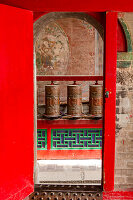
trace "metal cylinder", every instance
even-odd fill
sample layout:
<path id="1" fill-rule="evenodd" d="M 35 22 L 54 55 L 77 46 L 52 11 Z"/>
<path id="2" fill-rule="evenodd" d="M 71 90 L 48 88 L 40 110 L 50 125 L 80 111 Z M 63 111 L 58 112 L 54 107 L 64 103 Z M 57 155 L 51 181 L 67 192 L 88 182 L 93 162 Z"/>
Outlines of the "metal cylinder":
<path id="1" fill-rule="evenodd" d="M 89 113 L 96 116 L 102 116 L 103 106 L 103 86 L 101 85 L 90 85 L 89 94 L 89 109 L 90 109 Z"/>
<path id="2" fill-rule="evenodd" d="M 73 117 L 80 117 L 82 113 L 82 93 L 81 86 L 79 85 L 68 85 L 67 88 L 67 114 L 72 116 Z"/>
<path id="3" fill-rule="evenodd" d="M 60 114 L 60 89 L 59 85 L 46 85 L 45 88 L 45 103 L 46 107 L 45 109 L 45 113 L 47 117 L 58 117 Z"/>

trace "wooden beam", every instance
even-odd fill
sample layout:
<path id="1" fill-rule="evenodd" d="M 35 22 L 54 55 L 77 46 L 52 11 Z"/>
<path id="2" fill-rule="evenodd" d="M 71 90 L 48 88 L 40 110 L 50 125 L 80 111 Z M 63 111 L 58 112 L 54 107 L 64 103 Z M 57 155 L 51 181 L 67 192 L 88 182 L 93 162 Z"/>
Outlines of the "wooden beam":
<path id="1" fill-rule="evenodd" d="M 69 75 L 63 76 L 39 76 L 38 74 L 37 79 L 37 81 L 101 81 L 103 80 L 103 76 L 67 76 Z"/>
<path id="2" fill-rule="evenodd" d="M 104 93 L 104 97 L 105 99 L 104 106 L 104 121 L 103 126 L 104 132 L 103 145 L 104 143 L 103 152 L 103 185 L 104 191 L 113 191 L 114 189 L 114 173 L 115 153 L 115 128 L 116 108 L 116 71 L 117 51 L 117 13 L 115 12 L 106 12 L 105 33 L 105 42 L 104 57 L 105 61 L 104 72 L 104 87 L 105 93 L 108 92 L 107 99 Z"/>

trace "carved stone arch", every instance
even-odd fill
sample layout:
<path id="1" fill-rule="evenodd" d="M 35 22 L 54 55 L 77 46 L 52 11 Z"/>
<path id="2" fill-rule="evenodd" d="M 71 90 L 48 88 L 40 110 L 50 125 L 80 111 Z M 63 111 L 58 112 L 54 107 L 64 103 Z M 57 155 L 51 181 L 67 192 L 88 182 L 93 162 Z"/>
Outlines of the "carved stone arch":
<path id="1" fill-rule="evenodd" d="M 38 75 L 45 74 L 50 74 L 50 72 L 52 76 L 57 71 L 54 71 L 55 68 L 53 67 L 57 60 L 59 60 L 56 55 L 56 60 L 55 57 L 55 55 L 52 54 L 52 58 L 48 59 L 48 56 L 44 53 L 42 56 L 42 52 L 40 46 L 43 45 L 40 41 L 41 39 L 39 38 L 44 37 L 45 33 L 43 35 L 43 31 L 50 25 L 48 24 L 52 24 L 52 28 L 55 26 L 59 28 L 62 35 L 66 36 L 65 39 L 63 37 L 63 46 L 64 44 L 65 48 L 61 48 L 66 50 L 61 54 L 64 55 L 62 59 L 60 59 L 61 64 L 58 64 L 59 68 L 61 67 L 59 66 L 64 66 L 64 72 L 60 72 L 63 73 L 65 73 L 67 69 L 67 66 L 69 66 L 70 48 L 69 37 L 67 37 L 66 33 L 62 27 L 60 23 L 58 23 L 58 20 L 63 20 L 61 21 L 68 19 L 79 20 L 88 31 L 89 29 L 90 24 L 93 28 L 93 29 L 97 30 L 98 35 L 99 35 L 101 39 L 104 40 L 104 29 L 102 25 L 93 17 L 86 13 L 80 12 L 51 12 L 47 14 L 45 14 L 43 15 L 34 22 L 34 46 L 36 50 L 34 53 L 34 59 L 36 57 L 37 69 L 37 73 Z M 48 61 L 45 65 L 44 60 L 48 60 Z M 49 66 L 51 67 L 43 67 L 41 66 L 46 66 L 44 65 Z M 53 69 L 52 73 L 50 70 L 50 69 Z M 57 37 L 53 39 L 56 41 L 56 40 Z M 38 44 L 41 43 L 41 45 Z M 102 68 L 101 66 L 100 70 Z M 45 57 L 46 59 L 43 58 Z M 102 57 L 101 60 L 103 59 Z M 52 63 L 51 61 L 52 59 Z"/>
<path id="2" fill-rule="evenodd" d="M 118 19 L 121 26 L 123 30 L 126 40 L 127 47 L 127 51 L 125 52 L 117 52 L 117 67 L 120 68 L 127 68 L 131 66 L 133 58 L 133 53 L 132 55 L 133 50 L 133 46 L 131 36 L 130 30 L 129 30 L 128 26 L 122 17 Z"/>
<path id="3" fill-rule="evenodd" d="M 34 43 L 36 39 L 36 38 L 44 26 L 53 21 L 57 19 L 66 18 L 75 18 L 83 20 L 89 23 L 94 27 L 96 28 L 96 29 L 99 33 L 103 40 L 104 40 L 104 29 L 102 25 L 95 19 L 91 16 L 86 13 L 80 12 L 51 12 L 42 16 L 36 21 L 34 23 Z"/>
<path id="4" fill-rule="evenodd" d="M 128 27 L 126 23 L 123 18 L 120 18 L 118 19 L 124 32 L 126 38 L 127 48 L 127 52 L 132 52 L 132 44 L 131 35 Z"/>

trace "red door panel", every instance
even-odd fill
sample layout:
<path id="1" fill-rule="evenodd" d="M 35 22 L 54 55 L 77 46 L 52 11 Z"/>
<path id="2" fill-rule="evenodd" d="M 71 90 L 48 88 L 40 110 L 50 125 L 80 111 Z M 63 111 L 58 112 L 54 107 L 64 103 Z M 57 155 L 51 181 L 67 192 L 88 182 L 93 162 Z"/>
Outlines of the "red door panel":
<path id="1" fill-rule="evenodd" d="M 19 200 L 24 199 L 27 195 L 33 191 L 33 122 L 33 53 L 33 19 L 32 12 L 8 6 L 4 5 L 0 5 L 0 164 L 0 199 L 4 200 L 7 199 L 12 199 Z"/>
<path id="2" fill-rule="evenodd" d="M 104 191 L 113 191 L 114 189 L 114 172 L 115 152 L 115 122 L 116 114 L 115 116 L 116 108 L 116 71 L 117 51 L 117 13 L 115 12 L 110 12 L 106 12 L 105 37 L 105 71 L 104 75 L 105 81 L 104 87 L 105 85 L 105 90 L 106 96 L 105 94 L 104 113 L 104 124 L 103 122 L 104 128 L 104 141 L 103 162 L 103 171 L 104 169 L 103 176 L 103 181 Z"/>

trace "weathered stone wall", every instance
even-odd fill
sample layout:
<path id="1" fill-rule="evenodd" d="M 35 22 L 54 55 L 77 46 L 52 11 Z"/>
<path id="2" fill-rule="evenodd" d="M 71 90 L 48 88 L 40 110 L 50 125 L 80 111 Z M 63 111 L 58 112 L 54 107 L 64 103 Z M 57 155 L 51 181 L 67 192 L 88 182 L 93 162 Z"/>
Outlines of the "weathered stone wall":
<path id="1" fill-rule="evenodd" d="M 115 190 L 133 190 L 133 69 L 132 52 L 130 53 L 118 53 L 118 58 L 119 62 L 118 63 L 117 74 L 116 95 L 116 141 L 115 150 L 116 148 L 115 155 Z M 118 17 L 122 17 L 127 26 L 133 40 L 133 13 L 121 13 Z"/>

